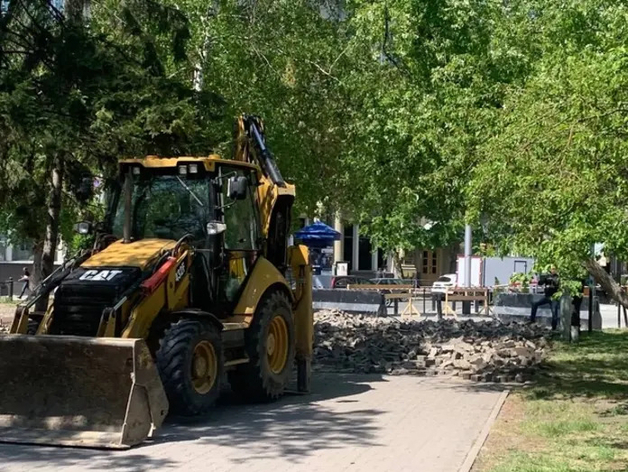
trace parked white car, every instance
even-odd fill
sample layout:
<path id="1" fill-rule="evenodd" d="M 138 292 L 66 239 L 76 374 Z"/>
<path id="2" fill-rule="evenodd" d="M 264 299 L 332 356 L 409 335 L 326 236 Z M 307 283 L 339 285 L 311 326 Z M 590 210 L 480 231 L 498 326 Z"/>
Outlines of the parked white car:
<path id="1" fill-rule="evenodd" d="M 455 287 L 457 284 L 457 274 L 446 274 L 441 276 L 433 283 L 432 288 L 432 293 L 445 293 L 448 288 Z"/>

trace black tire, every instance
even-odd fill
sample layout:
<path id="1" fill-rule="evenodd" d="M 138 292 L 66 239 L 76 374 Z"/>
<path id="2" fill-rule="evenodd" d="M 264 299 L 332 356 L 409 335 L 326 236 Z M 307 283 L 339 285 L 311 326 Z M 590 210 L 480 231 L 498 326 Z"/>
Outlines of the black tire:
<path id="1" fill-rule="evenodd" d="M 29 318 L 28 322 L 27 333 L 29 335 L 35 335 L 40 324 L 40 320 Z"/>
<path id="2" fill-rule="evenodd" d="M 220 384 L 224 367 L 221 338 L 219 330 L 213 325 L 196 320 L 188 320 L 184 319 L 170 325 L 159 342 L 159 348 L 156 354 L 156 364 L 167 396 L 170 404 L 170 412 L 176 415 L 191 416 L 202 414 L 211 408 L 219 397 L 220 391 Z M 212 346 L 217 363 L 215 377 L 208 391 L 200 391 L 194 384 L 194 362 L 196 349 L 208 349 L 208 345 Z"/>
<path id="3" fill-rule="evenodd" d="M 233 391 L 242 398 L 249 401 L 262 402 L 278 399 L 283 393 L 290 379 L 292 373 L 295 351 L 295 330 L 291 304 L 287 296 L 283 292 L 275 291 L 263 299 L 257 309 L 252 323 L 245 333 L 246 350 L 250 360 L 249 363 L 240 365 L 237 369 L 229 373 L 229 380 Z M 271 370 L 267 354 L 267 345 L 271 323 L 275 317 L 280 317 L 285 323 L 288 335 L 287 356 L 284 366 L 278 373 Z"/>

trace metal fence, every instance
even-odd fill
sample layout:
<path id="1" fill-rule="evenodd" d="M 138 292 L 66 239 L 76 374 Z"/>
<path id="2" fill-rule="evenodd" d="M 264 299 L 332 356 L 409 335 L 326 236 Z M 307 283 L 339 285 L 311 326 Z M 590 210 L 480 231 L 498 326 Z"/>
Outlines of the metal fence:
<path id="1" fill-rule="evenodd" d="M 14 282 L 12 278 L 10 278 L 4 281 L 0 281 L 0 297 L 6 297 L 10 300 L 13 300 L 14 294 Z"/>

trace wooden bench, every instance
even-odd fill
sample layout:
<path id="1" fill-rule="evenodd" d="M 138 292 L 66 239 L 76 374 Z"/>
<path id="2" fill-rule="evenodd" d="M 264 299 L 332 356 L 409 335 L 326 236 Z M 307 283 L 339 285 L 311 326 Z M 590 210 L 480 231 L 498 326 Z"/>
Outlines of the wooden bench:
<path id="1" fill-rule="evenodd" d="M 416 313 L 419 317 L 422 315 L 419 309 L 415 308 L 414 301 L 417 297 L 414 289 L 413 288 L 401 293 L 392 293 L 384 294 L 385 299 L 394 300 L 395 302 L 395 315 L 397 315 L 398 310 L 398 306 L 397 304 L 399 300 L 407 300 L 407 304 L 401 314 L 402 317 L 407 315 L 410 316 L 414 315 Z"/>
<path id="2" fill-rule="evenodd" d="M 457 320 L 457 313 L 450 307 L 449 302 L 454 302 L 458 301 L 467 302 L 483 302 L 483 307 L 479 314 L 483 313 L 487 316 L 491 316 L 491 312 L 489 304 L 489 288 L 450 288 L 445 293 L 443 315 L 449 315 L 454 316 Z"/>
<path id="3" fill-rule="evenodd" d="M 394 293 L 384 294 L 385 299 L 394 300 L 394 316 L 398 316 L 398 304 L 399 300 L 407 300 L 407 305 L 402 312 L 400 316 L 411 316 L 415 314 L 419 316 L 423 315 L 427 316 L 427 311 L 425 308 L 425 300 L 432 295 L 432 291 L 430 287 L 423 287 L 421 288 L 414 288 L 401 293 Z M 423 301 L 423 311 L 426 312 L 422 314 L 420 309 L 414 304 L 420 300 Z"/>
<path id="4" fill-rule="evenodd" d="M 416 302 L 423 299 L 424 305 L 426 297 L 431 297 L 432 293 L 431 287 L 423 287 L 417 288 L 413 285 L 409 284 L 389 285 L 363 284 L 349 284 L 346 289 L 355 290 L 363 290 L 386 291 L 383 296 L 387 300 L 392 300 L 394 303 L 394 316 L 411 316 L 415 315 L 422 316 L 421 310 L 417 306 Z M 400 315 L 398 309 L 398 301 L 408 300 L 408 303 Z"/>
<path id="5" fill-rule="evenodd" d="M 386 285 L 368 284 L 349 284 L 346 289 L 355 290 L 376 290 L 381 291 L 385 290 L 390 291 L 401 291 L 405 290 L 414 289 L 414 286 L 410 284 L 403 284 L 405 285 L 397 284 Z"/>

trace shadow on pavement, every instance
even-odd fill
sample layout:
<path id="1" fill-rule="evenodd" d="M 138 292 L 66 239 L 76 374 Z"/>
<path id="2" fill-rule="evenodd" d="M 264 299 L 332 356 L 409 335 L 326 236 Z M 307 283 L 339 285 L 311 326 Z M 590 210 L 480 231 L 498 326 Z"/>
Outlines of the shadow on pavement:
<path id="1" fill-rule="evenodd" d="M 374 409 L 359 409 L 358 399 L 353 397 L 371 390 L 370 383 L 384 381 L 379 375 L 319 374 L 314 377 L 312 393 L 305 395 L 288 394 L 279 401 L 266 404 L 242 404 L 229 397 L 223 400 L 221 407 L 205 418 L 190 419 L 172 418 L 154 443 L 185 441 L 199 441 L 216 446 L 227 446 L 233 448 L 242 448 L 246 453 L 232 459 L 234 463 L 245 463 L 249 461 L 279 457 L 288 458 L 296 462 L 302 461 L 317 451 L 357 445 L 364 446 L 376 446 L 375 438 L 376 428 L 373 424 L 373 417 L 382 412 Z"/>
<path id="2" fill-rule="evenodd" d="M 53 467 L 61 471 L 72 466 L 79 467 L 83 470 L 95 470 L 110 469 L 123 472 L 138 472 L 151 471 L 161 468 L 167 469 L 179 466 L 176 462 L 168 459 L 150 457 L 152 455 L 132 452 L 71 448 L 65 447 L 30 445 L 0 444 L 0 470 L 8 470 L 12 463 L 17 463 L 19 470 L 29 470 L 44 466 Z"/>
<path id="3" fill-rule="evenodd" d="M 265 404 L 242 404 L 229 397 L 223 399 L 213 412 L 205 417 L 192 419 L 169 418 L 154 439 L 128 451 L 101 450 L 27 445 L 0 444 L 0 470 L 5 470 L 14 462 L 21 471 L 50 464 L 61 470 L 73 466 L 84 470 L 111 469 L 123 471 L 142 471 L 182 467 L 181 463 L 173 459 L 164 458 L 164 451 L 155 458 L 155 450 L 173 443 L 188 441 L 206 443 L 208 447 L 222 446 L 229 447 L 220 453 L 230 453 L 233 464 L 280 457 L 296 462 L 304 461 L 316 451 L 351 446 L 376 446 L 374 417 L 382 412 L 375 409 L 360 409 L 358 396 L 372 389 L 370 383 L 385 381 L 379 375 L 321 374 L 314 375 L 312 393 L 305 395 L 288 394 L 278 401 Z"/>
<path id="4" fill-rule="evenodd" d="M 466 392 L 487 392 L 500 393 L 508 389 L 512 389 L 515 384 L 511 384 L 487 382 L 476 382 L 455 377 L 441 376 L 434 377 L 424 377 L 428 383 L 429 382 L 433 389 Z M 520 383 L 517 387 L 521 387 Z"/>

